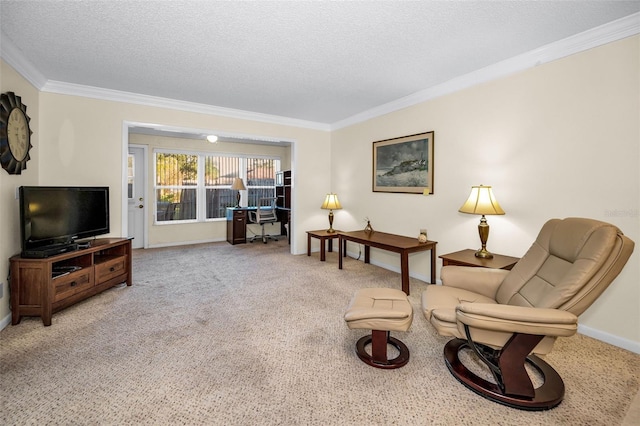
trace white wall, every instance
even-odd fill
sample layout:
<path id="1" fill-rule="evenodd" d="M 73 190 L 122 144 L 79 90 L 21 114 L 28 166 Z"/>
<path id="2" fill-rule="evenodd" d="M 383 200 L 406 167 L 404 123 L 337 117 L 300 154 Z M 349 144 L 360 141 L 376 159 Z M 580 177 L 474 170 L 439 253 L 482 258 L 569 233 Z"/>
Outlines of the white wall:
<path id="1" fill-rule="evenodd" d="M 0 281 L 2 293 L 0 300 L 0 330 L 10 321 L 10 295 L 6 278 L 9 273 L 9 257 L 20 253 L 20 225 L 18 203 L 16 196 L 16 190 L 19 186 L 38 185 L 38 164 L 40 156 L 39 108 L 39 102 L 38 91 L 11 67 L 0 60 L 0 89 L 1 93 L 12 91 L 21 98 L 22 102 L 27 106 L 27 115 L 31 118 L 30 125 L 33 131 L 31 138 L 32 148 L 30 152 L 30 159 L 27 163 L 27 169 L 22 171 L 21 175 L 9 175 L 4 169 L 0 169 L 0 222 L 3 226 L 0 236 Z"/>
<path id="2" fill-rule="evenodd" d="M 584 52 L 495 81 L 477 86 L 333 132 L 331 165 L 334 185 L 344 209 L 336 213 L 335 226 L 342 229 L 362 229 L 366 215 L 370 218 L 374 229 L 417 237 L 420 228 L 427 228 L 430 239 L 438 241 L 438 254 L 479 247 L 477 227 L 480 217 L 457 212 L 474 184 L 490 185 L 507 215 L 487 217 L 491 230 L 488 245 L 489 251 L 515 256 L 523 255 L 546 220 L 554 217 L 583 216 L 613 223 L 632 239 L 640 244 L 640 179 L 638 169 L 640 161 L 640 100 L 639 40 L 637 36 Z M 371 192 L 372 142 L 426 131 L 435 131 L 435 194 L 426 197 L 421 195 L 376 193 Z M 640 352 L 640 294 L 639 247 L 623 271 L 607 292 L 579 319 L 582 325 L 607 334 Z M 412 274 L 422 277 L 429 277 L 428 253 L 421 253 L 410 258 Z M 372 253 L 372 261 L 400 268 L 397 256 L 377 251 Z"/>

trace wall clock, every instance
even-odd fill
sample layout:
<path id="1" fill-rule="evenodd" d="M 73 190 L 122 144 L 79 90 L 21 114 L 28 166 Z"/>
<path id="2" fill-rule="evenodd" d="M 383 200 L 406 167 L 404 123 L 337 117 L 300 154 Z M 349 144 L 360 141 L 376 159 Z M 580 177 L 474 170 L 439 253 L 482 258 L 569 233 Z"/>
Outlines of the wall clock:
<path id="1" fill-rule="evenodd" d="M 0 95 L 0 163 L 5 170 L 10 174 L 21 174 L 22 170 L 27 168 L 26 162 L 30 159 L 29 150 L 32 148 L 31 141 L 30 117 L 26 114 L 27 106 L 22 103 L 20 96 L 16 96 L 14 92 L 7 92 Z"/>

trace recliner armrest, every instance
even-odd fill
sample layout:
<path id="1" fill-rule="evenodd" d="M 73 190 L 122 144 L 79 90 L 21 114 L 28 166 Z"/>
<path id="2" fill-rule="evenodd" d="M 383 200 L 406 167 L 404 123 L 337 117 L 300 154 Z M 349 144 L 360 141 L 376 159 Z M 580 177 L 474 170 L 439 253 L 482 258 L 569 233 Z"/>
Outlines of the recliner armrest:
<path id="1" fill-rule="evenodd" d="M 570 312 L 554 309 L 527 307 L 495 304 L 477 303 L 461 303 L 456 308 L 456 320 L 473 328 L 493 331 L 551 336 L 559 336 L 566 337 L 571 336 L 577 332 L 578 317 Z"/>
<path id="2" fill-rule="evenodd" d="M 495 299 L 497 290 L 509 271 L 500 269 L 483 268 L 463 266 L 446 266 L 441 269 L 441 279 L 443 285 L 462 289 L 477 293 L 490 298 Z"/>

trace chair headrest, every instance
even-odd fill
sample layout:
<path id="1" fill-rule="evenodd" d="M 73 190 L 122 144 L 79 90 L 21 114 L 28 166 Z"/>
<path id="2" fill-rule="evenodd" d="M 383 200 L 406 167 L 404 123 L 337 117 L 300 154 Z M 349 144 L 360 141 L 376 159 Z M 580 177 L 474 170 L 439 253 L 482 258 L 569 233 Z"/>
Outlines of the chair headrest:
<path id="1" fill-rule="evenodd" d="M 598 247 L 602 250 L 610 250 L 617 235 L 622 233 L 619 229 L 611 224 L 592 219 L 580 218 L 565 218 L 567 219 L 557 221 L 553 231 L 550 236 L 549 247 L 549 253 L 573 264 L 578 258 L 590 255 L 584 252 L 585 248 L 592 247 Z"/>

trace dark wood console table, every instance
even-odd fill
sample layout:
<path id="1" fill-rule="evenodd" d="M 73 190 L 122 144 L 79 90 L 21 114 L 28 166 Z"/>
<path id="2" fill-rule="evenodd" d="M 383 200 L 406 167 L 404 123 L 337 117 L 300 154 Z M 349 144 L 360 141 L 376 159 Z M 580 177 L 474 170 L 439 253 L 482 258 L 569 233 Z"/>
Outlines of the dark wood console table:
<path id="1" fill-rule="evenodd" d="M 412 238 L 404 236 L 375 231 L 370 233 L 360 230 L 361 231 L 343 232 L 338 232 L 339 244 L 339 269 L 342 269 L 343 257 L 346 257 L 346 244 L 348 240 L 365 246 L 365 263 L 370 263 L 370 247 L 377 248 L 401 254 L 401 267 L 402 289 L 408 296 L 410 294 L 409 283 L 409 264 L 408 255 L 412 253 L 430 250 L 431 254 L 430 280 L 432 284 L 436 282 L 436 241 L 428 241 L 424 243 L 418 242 L 417 238 Z"/>

